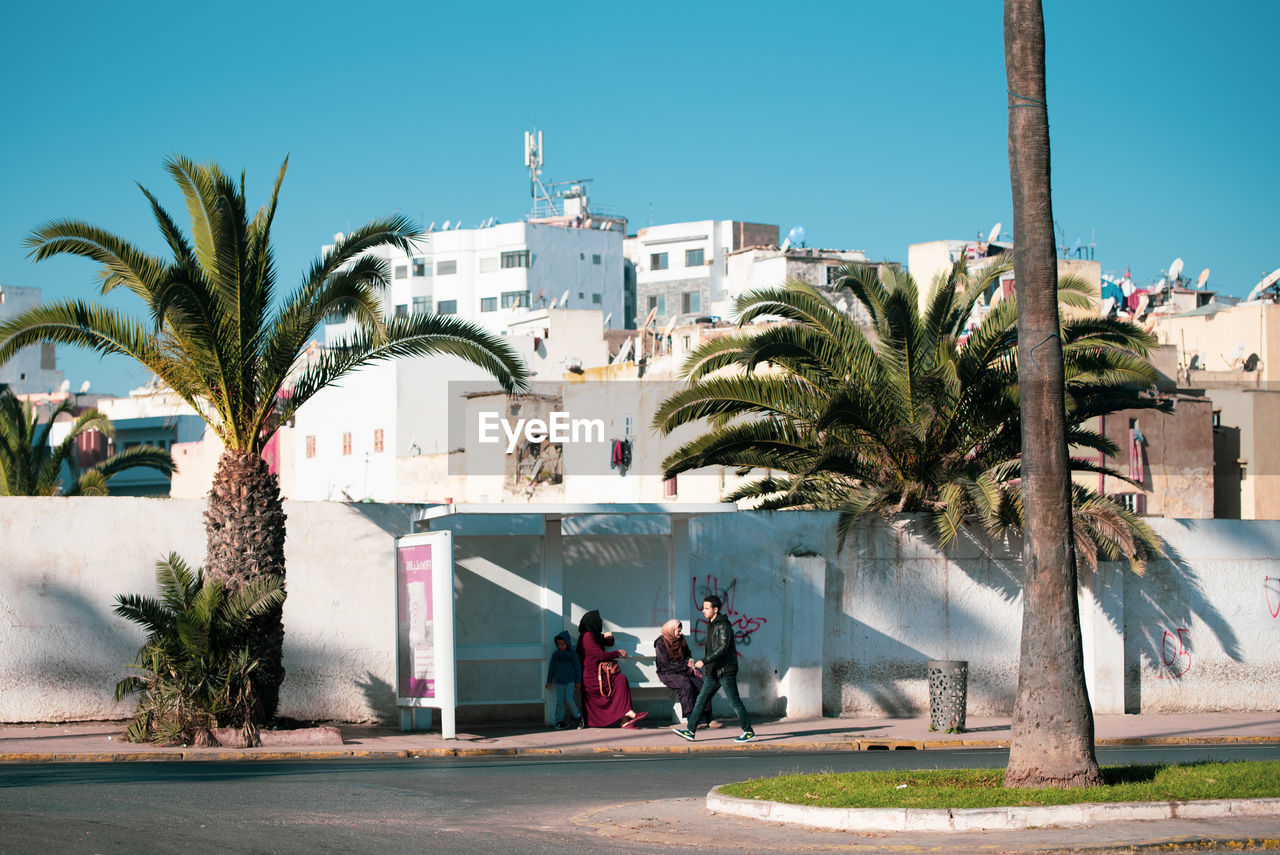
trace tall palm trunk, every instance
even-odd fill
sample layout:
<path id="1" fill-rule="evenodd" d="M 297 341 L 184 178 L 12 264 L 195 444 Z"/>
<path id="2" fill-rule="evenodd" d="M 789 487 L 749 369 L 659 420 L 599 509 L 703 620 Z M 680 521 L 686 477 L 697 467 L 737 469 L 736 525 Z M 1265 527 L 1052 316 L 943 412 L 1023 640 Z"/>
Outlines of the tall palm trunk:
<path id="1" fill-rule="evenodd" d="M 285 516 L 277 477 L 258 454 L 227 449 L 221 456 L 209 496 L 205 518 L 207 534 L 207 576 L 223 583 L 229 592 L 237 591 L 243 584 L 264 577 L 271 577 L 285 582 Z M 254 684 L 261 704 L 261 723 L 273 719 L 278 705 L 279 687 L 284 677 L 282 658 L 284 633 L 281 605 L 252 621 L 249 640 L 253 654 L 261 661 Z"/>
<path id="2" fill-rule="evenodd" d="M 1043 14 L 1040 0 L 1004 0 L 1005 57 L 1009 97 L 1009 155 L 1014 221 L 1014 265 L 1019 302 L 1018 345 L 1022 448 L 1022 480 L 1025 508 L 1024 601 L 1018 686 L 1005 786 L 1084 786 L 1102 783 L 1094 752 L 1094 726 L 1085 684 L 1072 533 L 1070 475 L 1065 432 L 1064 379 L 1056 290 L 1057 274 L 1050 191 L 1050 157 L 1045 80 Z"/>

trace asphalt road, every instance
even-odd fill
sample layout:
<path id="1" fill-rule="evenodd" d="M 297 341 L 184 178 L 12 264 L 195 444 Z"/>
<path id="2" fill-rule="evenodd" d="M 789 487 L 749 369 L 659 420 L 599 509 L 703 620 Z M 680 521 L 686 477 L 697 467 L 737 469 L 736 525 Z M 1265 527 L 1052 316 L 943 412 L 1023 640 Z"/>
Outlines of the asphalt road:
<path id="1" fill-rule="evenodd" d="M 701 800 L 715 784 L 794 771 L 983 767 L 1002 767 L 1008 752 L 970 749 L 777 755 L 747 752 L 689 755 L 558 757 L 497 757 L 379 761 L 213 762 L 179 761 L 0 765 L 0 855 L 39 853 L 343 853 L 517 853 L 521 855 L 652 852 L 659 845 L 705 852 L 829 848 L 871 852 L 879 846 L 851 843 L 849 835 L 823 835 L 706 815 Z M 1280 746 L 1192 746 L 1098 749 L 1102 764 L 1217 759 L 1280 759 Z M 641 821 L 608 819 L 623 804 Z"/>

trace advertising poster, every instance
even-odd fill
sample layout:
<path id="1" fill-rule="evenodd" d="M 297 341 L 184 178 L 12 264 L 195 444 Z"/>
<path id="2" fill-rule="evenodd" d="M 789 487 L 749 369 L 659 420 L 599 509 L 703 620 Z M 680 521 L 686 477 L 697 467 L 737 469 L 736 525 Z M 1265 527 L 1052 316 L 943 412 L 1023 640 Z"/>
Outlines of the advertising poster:
<path id="1" fill-rule="evenodd" d="M 402 545 L 397 549 L 399 620 L 397 637 L 401 648 L 399 657 L 398 694 L 400 698 L 434 699 L 436 695 L 436 657 L 433 606 L 433 544 Z"/>

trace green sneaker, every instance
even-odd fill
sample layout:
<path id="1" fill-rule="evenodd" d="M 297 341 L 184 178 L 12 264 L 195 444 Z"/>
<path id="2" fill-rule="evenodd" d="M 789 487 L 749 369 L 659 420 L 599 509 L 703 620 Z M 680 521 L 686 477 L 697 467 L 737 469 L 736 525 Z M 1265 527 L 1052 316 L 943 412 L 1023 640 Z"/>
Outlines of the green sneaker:
<path id="1" fill-rule="evenodd" d="M 678 736 L 688 741 L 695 741 L 695 733 L 687 728 L 677 727 L 671 730 Z"/>

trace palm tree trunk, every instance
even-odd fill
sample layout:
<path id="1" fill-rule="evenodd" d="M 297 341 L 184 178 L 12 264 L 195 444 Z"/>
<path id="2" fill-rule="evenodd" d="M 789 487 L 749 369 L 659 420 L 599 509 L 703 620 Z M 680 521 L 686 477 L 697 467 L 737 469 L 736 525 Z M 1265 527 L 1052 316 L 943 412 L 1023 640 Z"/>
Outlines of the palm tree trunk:
<path id="1" fill-rule="evenodd" d="M 1050 193 L 1050 157 L 1044 63 L 1044 30 L 1041 0 L 1004 0 L 1005 59 L 1009 94 L 1009 155 L 1014 221 L 1014 265 L 1019 306 L 1018 335 L 1019 383 L 1021 398 L 1022 480 L 1025 511 L 1024 598 L 1019 677 L 1005 785 L 1010 787 L 1087 786 L 1102 783 L 1094 752 L 1094 724 L 1085 684 L 1072 531 L 1070 477 L 1065 431 L 1064 381 L 1058 311 L 1056 255 Z"/>
<path id="2" fill-rule="evenodd" d="M 221 456 L 210 493 L 205 518 L 207 537 L 207 576 L 220 582 L 232 593 L 245 583 L 266 576 L 285 581 L 285 516 L 277 478 L 262 458 L 255 453 L 226 450 Z M 254 621 L 249 640 L 253 654 L 261 663 L 255 684 L 261 704 L 261 723 L 272 720 L 278 707 L 279 689 L 285 675 L 282 661 L 283 639 L 282 606 Z"/>

